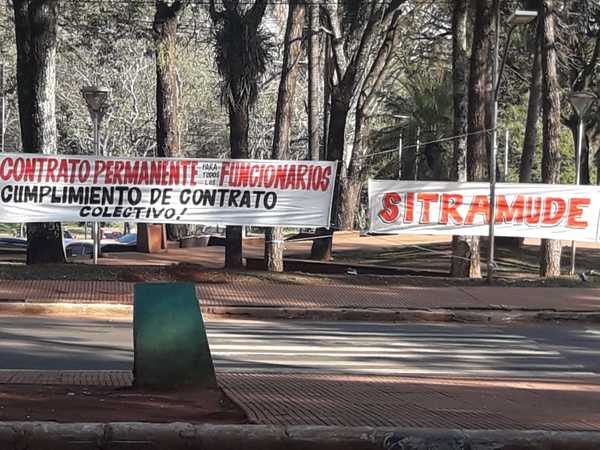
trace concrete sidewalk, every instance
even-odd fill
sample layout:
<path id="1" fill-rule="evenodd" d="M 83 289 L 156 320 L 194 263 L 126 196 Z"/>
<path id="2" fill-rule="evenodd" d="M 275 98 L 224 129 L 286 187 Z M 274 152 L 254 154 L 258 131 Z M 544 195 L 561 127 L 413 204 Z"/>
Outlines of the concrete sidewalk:
<path id="1" fill-rule="evenodd" d="M 241 406 L 253 423 L 268 425 L 314 425 L 355 427 L 362 426 L 452 429 L 557 430 L 570 431 L 600 431 L 600 384 L 584 380 L 538 380 L 374 376 L 327 374 L 292 374 L 218 373 L 219 383 L 232 399 Z M 85 385 L 121 387 L 131 385 L 131 373 L 123 371 L 6 371 L 0 371 L 0 384 L 44 384 L 78 386 Z"/>
<path id="2" fill-rule="evenodd" d="M 470 310 L 600 312 L 600 288 L 546 288 L 485 286 L 471 287 L 421 287 L 394 285 L 374 285 L 364 286 L 340 284 L 309 285 L 303 284 L 289 284 L 262 281 L 258 282 L 234 282 L 196 285 L 202 306 L 223 307 L 248 307 L 320 309 L 371 309 L 410 310 L 419 309 Z M 0 302 L 63 303 L 90 304 L 98 303 L 132 305 L 134 283 L 110 281 L 62 281 L 0 280 Z"/>

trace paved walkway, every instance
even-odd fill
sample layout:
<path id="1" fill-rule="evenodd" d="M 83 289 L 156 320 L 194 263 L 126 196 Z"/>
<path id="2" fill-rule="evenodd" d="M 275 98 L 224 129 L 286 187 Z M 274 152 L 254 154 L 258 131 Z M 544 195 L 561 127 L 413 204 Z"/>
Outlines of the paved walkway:
<path id="1" fill-rule="evenodd" d="M 424 428 L 477 429 L 600 430 L 600 384 L 575 379 L 547 381 L 499 379 L 487 380 L 468 378 L 406 377 L 314 374 L 295 374 L 219 373 L 218 379 L 221 386 L 245 411 L 253 423 L 276 425 L 383 426 Z M 33 384 L 86 385 L 120 387 L 129 386 L 132 380 L 131 373 L 125 371 L 83 372 L 71 371 L 0 371 L 0 384 Z"/>
<path id="2" fill-rule="evenodd" d="M 202 304 L 208 306 L 219 306 L 280 307 L 314 309 L 327 308 L 431 309 L 509 309 L 521 310 L 600 311 L 600 288 L 531 288 L 509 287 L 417 287 L 405 286 L 305 285 L 262 282 L 232 282 L 220 284 L 198 284 L 198 291 Z M 0 301 L 132 304 L 134 283 L 107 281 L 26 281 L 18 280 L 0 281 Z"/>
<path id="3" fill-rule="evenodd" d="M 423 428 L 480 429 L 596 430 L 600 430 L 600 410 L 597 403 L 600 398 L 600 385 L 569 381 L 545 382 L 460 379 L 323 375 L 236 374 L 223 374 L 218 378 L 226 392 L 245 409 L 252 421 L 265 424 L 285 425 L 393 426 Z"/>

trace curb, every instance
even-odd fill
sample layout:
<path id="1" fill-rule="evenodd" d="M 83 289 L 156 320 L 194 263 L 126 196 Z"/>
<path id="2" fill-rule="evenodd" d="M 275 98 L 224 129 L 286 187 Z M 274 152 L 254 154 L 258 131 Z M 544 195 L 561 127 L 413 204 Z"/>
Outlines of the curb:
<path id="1" fill-rule="evenodd" d="M 315 309 L 271 307 L 201 306 L 203 314 L 207 319 L 243 319 L 256 320 L 275 319 L 329 321 L 386 322 L 396 322 L 433 323 L 438 322 L 475 323 L 492 323 L 496 324 L 534 322 L 577 322 L 600 323 L 600 312 L 590 312 L 535 310 L 526 311 L 506 310 L 440 309 L 418 310 L 404 309 L 400 310 L 388 309 L 327 308 Z M 133 306 L 116 304 L 39 303 L 31 302 L 0 302 L 0 314 L 15 315 L 44 315 L 87 316 L 119 320 L 128 320 L 132 318 Z"/>
<path id="2" fill-rule="evenodd" d="M 500 323 L 523 322 L 565 321 L 600 322 L 600 312 L 571 312 L 484 310 L 438 309 L 421 310 L 367 309 L 326 309 L 281 308 L 255 307 L 220 307 L 204 306 L 201 311 L 209 317 L 221 318 L 272 319 L 314 320 L 339 321 L 384 322 L 448 322 L 471 323 Z"/>
<path id="3" fill-rule="evenodd" d="M 138 449 L 166 449 L 173 450 L 197 448 L 208 448 L 219 450 L 317 449 L 322 450 L 427 450 L 431 449 L 448 450 L 515 450 L 528 449 L 595 450 L 600 447 L 600 432 L 569 432 L 494 430 L 478 430 L 474 431 L 378 428 L 361 427 L 355 428 L 303 426 L 280 427 L 253 425 L 194 425 L 183 423 L 161 424 L 139 423 L 110 423 L 104 424 L 82 423 L 59 424 L 48 422 L 0 422 L 0 448 L 7 450 L 27 449 L 32 450 L 79 449 L 85 450 Z"/>
<path id="4" fill-rule="evenodd" d="M 0 314 L 13 315 L 52 315 L 104 317 L 118 319 L 131 319 L 133 316 L 133 307 L 129 305 L 101 304 L 51 303 L 17 302 L 0 302 Z"/>

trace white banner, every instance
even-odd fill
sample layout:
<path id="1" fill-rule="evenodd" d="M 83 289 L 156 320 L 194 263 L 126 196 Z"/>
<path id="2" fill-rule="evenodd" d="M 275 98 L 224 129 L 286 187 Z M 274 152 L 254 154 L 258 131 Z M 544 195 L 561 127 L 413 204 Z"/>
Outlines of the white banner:
<path id="1" fill-rule="evenodd" d="M 488 235 L 489 221 L 489 183 L 419 182 L 384 180 L 369 180 L 369 201 L 370 231 L 377 233 L 404 234 L 465 235 Z M 529 237 L 563 240 L 599 241 L 600 189 L 595 186 L 497 183 L 496 192 L 495 235 L 500 236 Z"/>
<path id="2" fill-rule="evenodd" d="M 56 221 L 61 222 L 121 221 L 155 223 L 193 223 L 209 225 L 235 225 L 313 227 L 329 226 L 336 166 L 334 162 L 247 160 L 166 159 L 152 158 L 95 158 L 79 156 L 50 156 L 26 154 L 5 154 L 0 157 L 0 222 L 11 223 Z"/>

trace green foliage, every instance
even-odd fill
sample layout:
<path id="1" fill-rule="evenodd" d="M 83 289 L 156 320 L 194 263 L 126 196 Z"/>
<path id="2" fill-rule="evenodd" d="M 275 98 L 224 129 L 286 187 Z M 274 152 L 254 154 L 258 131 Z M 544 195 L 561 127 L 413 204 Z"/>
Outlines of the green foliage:
<path id="1" fill-rule="evenodd" d="M 509 129 L 509 160 L 508 164 L 509 172 L 506 182 L 518 182 L 522 150 L 525 132 L 525 125 L 527 117 L 527 95 L 523 95 L 515 104 L 503 104 L 500 106 L 499 127 L 499 154 L 498 165 L 501 173 L 503 173 L 504 161 L 504 154 L 506 147 L 505 134 L 505 130 Z M 542 124 L 540 119 L 537 128 L 537 144 L 535 155 L 533 162 L 532 177 L 532 182 L 541 182 L 541 146 Z"/>
<path id="2" fill-rule="evenodd" d="M 420 142 L 425 143 L 446 138 L 452 135 L 452 89 L 450 72 L 444 69 L 439 69 L 423 73 L 402 83 L 399 92 L 387 97 L 385 103 L 389 125 L 382 128 L 376 135 L 377 148 L 381 150 L 397 147 L 401 135 L 407 151 L 403 151 L 402 164 L 403 179 L 413 179 L 416 151 L 417 130 L 420 130 Z M 419 179 L 448 179 L 449 169 L 452 156 L 452 141 L 426 144 L 419 149 Z M 378 176 L 386 176 L 397 177 L 398 169 L 397 153 L 392 153 L 387 156 L 388 163 L 384 165 Z M 405 125 L 396 119 L 400 116 L 408 116 L 410 121 Z"/>
<path id="3" fill-rule="evenodd" d="M 576 179 L 575 160 L 575 147 L 572 134 L 568 128 L 562 127 L 560 135 L 561 170 L 560 184 L 574 184 Z M 541 179 L 541 173 L 540 175 L 540 181 Z"/>
<path id="4" fill-rule="evenodd" d="M 499 150 L 498 165 L 501 173 L 503 173 L 505 144 L 505 130 L 509 129 L 509 169 L 508 182 L 518 182 L 521 157 L 527 114 L 527 96 L 523 96 L 522 100 L 516 104 L 502 105 L 499 126 Z M 573 184 L 575 180 L 575 148 L 572 134 L 569 128 L 562 126 L 560 136 L 561 164 L 561 184 Z M 542 118 L 538 121 L 537 140 L 537 147 L 533 163 L 532 178 L 532 183 L 541 183 L 542 139 Z M 590 170 L 590 175 L 594 176 L 591 181 L 595 180 L 594 170 Z"/>
<path id="5" fill-rule="evenodd" d="M 21 142 L 17 102 L 16 55 L 15 34 L 12 8 L 8 2 L 2 2 L 0 5 L 0 63 L 4 63 L 5 75 L 5 87 L 4 91 L 6 98 L 6 118 L 5 151 L 14 152 L 21 147 Z"/>
<path id="6" fill-rule="evenodd" d="M 19 235 L 20 229 L 20 225 L 18 224 L 0 224 L 0 236 L 15 236 Z"/>
<path id="7" fill-rule="evenodd" d="M 223 103 L 232 105 L 237 108 L 242 107 L 243 102 L 253 106 L 257 100 L 259 80 L 266 71 L 273 47 L 271 43 L 269 34 L 261 27 L 255 28 L 249 17 L 247 12 L 223 12 L 214 32 L 216 65 L 222 80 L 221 86 Z"/>

